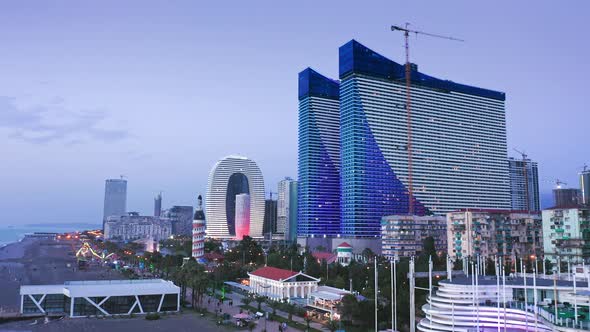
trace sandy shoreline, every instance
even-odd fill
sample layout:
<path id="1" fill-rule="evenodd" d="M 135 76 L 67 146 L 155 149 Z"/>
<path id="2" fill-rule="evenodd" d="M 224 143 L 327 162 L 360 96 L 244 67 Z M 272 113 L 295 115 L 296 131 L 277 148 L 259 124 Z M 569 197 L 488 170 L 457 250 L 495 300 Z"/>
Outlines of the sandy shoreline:
<path id="1" fill-rule="evenodd" d="M 0 311 L 9 312 L 20 311 L 20 298 L 19 291 L 21 285 L 56 284 L 62 284 L 66 281 L 83 280 L 122 279 L 121 274 L 108 268 L 95 265 L 90 266 L 87 270 L 81 271 L 77 269 L 77 261 L 75 255 L 75 251 L 80 244 L 76 241 L 64 241 L 26 238 L 19 242 L 14 242 L 0 248 Z"/>

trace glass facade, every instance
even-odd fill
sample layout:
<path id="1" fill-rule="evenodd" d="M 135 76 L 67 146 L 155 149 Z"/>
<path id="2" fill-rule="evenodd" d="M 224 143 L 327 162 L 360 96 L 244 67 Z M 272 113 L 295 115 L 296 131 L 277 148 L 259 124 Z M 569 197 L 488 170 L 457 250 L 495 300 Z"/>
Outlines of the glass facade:
<path id="1" fill-rule="evenodd" d="M 99 306 L 110 315 L 126 315 L 133 308 L 132 313 L 141 313 L 142 308 L 144 313 L 153 312 L 158 312 L 161 300 L 162 302 L 160 312 L 178 310 L 178 294 L 165 294 L 162 300 L 162 294 L 154 294 L 152 295 L 142 295 L 138 296 L 141 306 L 136 305 L 136 296 L 112 296 Z M 62 294 L 47 294 L 44 298 L 42 294 L 36 294 L 31 296 L 37 301 L 43 299 L 40 303 L 41 308 L 47 313 L 70 313 L 70 298 Z M 74 303 L 72 316 L 91 316 L 104 315 L 104 313 L 94 305 L 83 297 L 77 297 L 73 299 Z M 44 314 L 28 295 L 23 295 L 23 314 Z M 88 298 L 96 304 L 100 304 L 106 297 L 90 297 Z"/>
<path id="2" fill-rule="evenodd" d="M 120 216 L 126 214 L 126 201 L 127 185 L 127 181 L 122 179 L 109 179 L 105 181 L 105 194 L 104 198 L 103 221 L 103 230 L 104 228 L 104 224 L 108 216 Z"/>
<path id="3" fill-rule="evenodd" d="M 509 158 L 510 187 L 511 197 L 511 208 L 514 210 L 521 210 L 540 211 L 539 183 L 538 176 L 538 168 L 537 163 L 528 159 L 524 160 L 516 160 L 513 158 Z M 529 202 L 527 206 L 527 194 Z"/>
<path id="4" fill-rule="evenodd" d="M 339 177 L 340 159 L 340 141 L 339 88 L 339 82 L 327 78 L 309 68 L 299 73 L 299 117 L 298 168 L 297 211 L 298 215 L 297 230 L 298 236 L 335 236 L 340 234 L 340 181 Z"/>
<path id="5" fill-rule="evenodd" d="M 226 197 L 226 212 L 227 224 L 228 230 L 230 235 L 236 235 L 235 228 L 235 221 L 236 199 L 236 195 L 241 194 L 249 194 L 249 189 L 248 178 L 244 174 L 240 173 L 235 173 L 230 176 L 228 181 Z"/>
<path id="6" fill-rule="evenodd" d="M 505 94 L 442 80 L 418 72 L 417 67 L 412 68 L 412 104 L 413 202 L 415 215 L 441 214 L 461 208 L 510 208 L 510 201 L 504 104 Z M 343 236 L 364 237 L 380 237 L 381 218 L 388 215 L 407 214 L 409 209 L 408 180 L 408 166 L 406 94 L 403 66 L 388 59 L 353 40 L 340 48 L 340 145 L 341 153 L 340 188 L 341 232 Z"/>

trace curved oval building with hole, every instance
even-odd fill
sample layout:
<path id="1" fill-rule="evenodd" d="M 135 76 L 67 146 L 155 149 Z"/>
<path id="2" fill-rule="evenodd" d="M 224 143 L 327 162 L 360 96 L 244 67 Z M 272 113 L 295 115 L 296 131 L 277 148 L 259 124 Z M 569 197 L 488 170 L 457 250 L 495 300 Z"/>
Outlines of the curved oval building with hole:
<path id="1" fill-rule="evenodd" d="M 240 235 L 248 235 L 252 237 L 263 237 L 263 223 L 265 203 L 264 181 L 259 167 L 255 162 L 243 156 L 230 155 L 222 159 L 215 164 L 210 173 L 207 190 L 206 203 L 207 236 L 212 238 L 231 239 L 236 238 L 236 196 L 243 194 L 248 194 L 250 199 L 250 217 L 249 230 L 240 230 Z M 245 211 L 237 211 L 242 213 Z"/>

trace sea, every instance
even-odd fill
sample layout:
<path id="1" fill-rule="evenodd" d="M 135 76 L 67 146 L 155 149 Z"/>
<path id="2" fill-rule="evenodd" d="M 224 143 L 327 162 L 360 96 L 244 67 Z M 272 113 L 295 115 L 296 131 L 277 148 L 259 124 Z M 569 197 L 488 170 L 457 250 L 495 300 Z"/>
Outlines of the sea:
<path id="1" fill-rule="evenodd" d="M 49 223 L 45 224 L 33 224 L 11 225 L 0 225 L 0 247 L 1 247 L 9 243 L 20 241 L 25 235 L 25 234 L 37 232 L 54 232 L 58 233 L 87 230 L 98 229 L 102 227 L 100 224 L 83 223 Z"/>

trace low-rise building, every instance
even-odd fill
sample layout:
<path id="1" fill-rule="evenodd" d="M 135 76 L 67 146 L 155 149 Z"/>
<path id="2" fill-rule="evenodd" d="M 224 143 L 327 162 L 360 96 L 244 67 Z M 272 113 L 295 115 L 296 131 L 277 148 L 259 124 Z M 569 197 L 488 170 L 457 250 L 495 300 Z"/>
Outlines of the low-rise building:
<path id="1" fill-rule="evenodd" d="M 152 312 L 176 312 L 180 310 L 180 289 L 170 281 L 159 279 L 144 279 L 142 280 L 110 280 L 88 281 L 71 281 L 56 285 L 24 285 L 20 287 L 21 304 L 20 311 L 23 315 L 65 314 L 70 317 L 105 316 L 119 315 L 142 314 Z"/>
<path id="2" fill-rule="evenodd" d="M 439 281 L 438 288 L 431 293 L 431 298 L 422 307 L 424 315 L 417 326 L 417 330 L 425 332 L 452 331 L 505 331 L 588 331 L 590 327 L 586 318 L 590 298 L 586 282 L 578 282 L 575 286 L 573 281 L 525 277 L 510 277 L 500 280 L 492 276 L 480 276 L 475 281 L 472 277 L 455 277 L 451 280 Z M 574 318 L 578 313 L 578 319 Z"/>
<path id="3" fill-rule="evenodd" d="M 307 275 L 301 272 L 297 272 L 278 268 L 266 266 L 249 273 L 249 285 L 251 293 L 268 297 L 275 300 L 279 300 L 295 298 L 308 298 L 310 294 L 318 289 L 318 283 L 320 279 Z"/>
<path id="4" fill-rule="evenodd" d="M 586 259 L 590 258 L 590 208 L 575 205 L 567 207 L 555 207 L 548 209 L 542 211 L 543 235 L 544 233 L 543 244 L 545 257 L 553 262 L 557 262 L 559 256 L 562 262 L 570 261 L 572 263 L 583 263 Z"/>
<path id="5" fill-rule="evenodd" d="M 105 223 L 105 229 L 104 236 L 106 240 L 121 240 L 119 241 L 135 240 L 143 238 L 152 238 L 157 241 L 168 238 L 172 235 L 172 226 L 170 220 L 166 218 L 155 217 L 151 216 L 142 216 L 135 214 L 130 214 L 125 216 L 110 216 Z"/>
<path id="6" fill-rule="evenodd" d="M 431 236 L 434 240 L 436 250 L 440 252 L 444 252 L 447 246 L 446 223 L 445 218 L 440 216 L 391 215 L 383 217 L 381 222 L 382 248 L 382 254 L 392 260 L 395 256 L 404 257 L 409 257 L 417 255 L 422 251 L 424 239 Z"/>
<path id="7" fill-rule="evenodd" d="M 465 257 L 475 257 L 492 258 L 496 256 L 503 257 L 506 262 L 518 257 L 527 257 L 531 255 L 542 257 L 542 244 L 543 234 L 541 224 L 541 217 L 539 213 L 530 213 L 523 211 L 475 209 L 467 209 L 459 211 L 447 213 L 447 228 L 448 256 L 454 259 L 461 259 Z"/>

